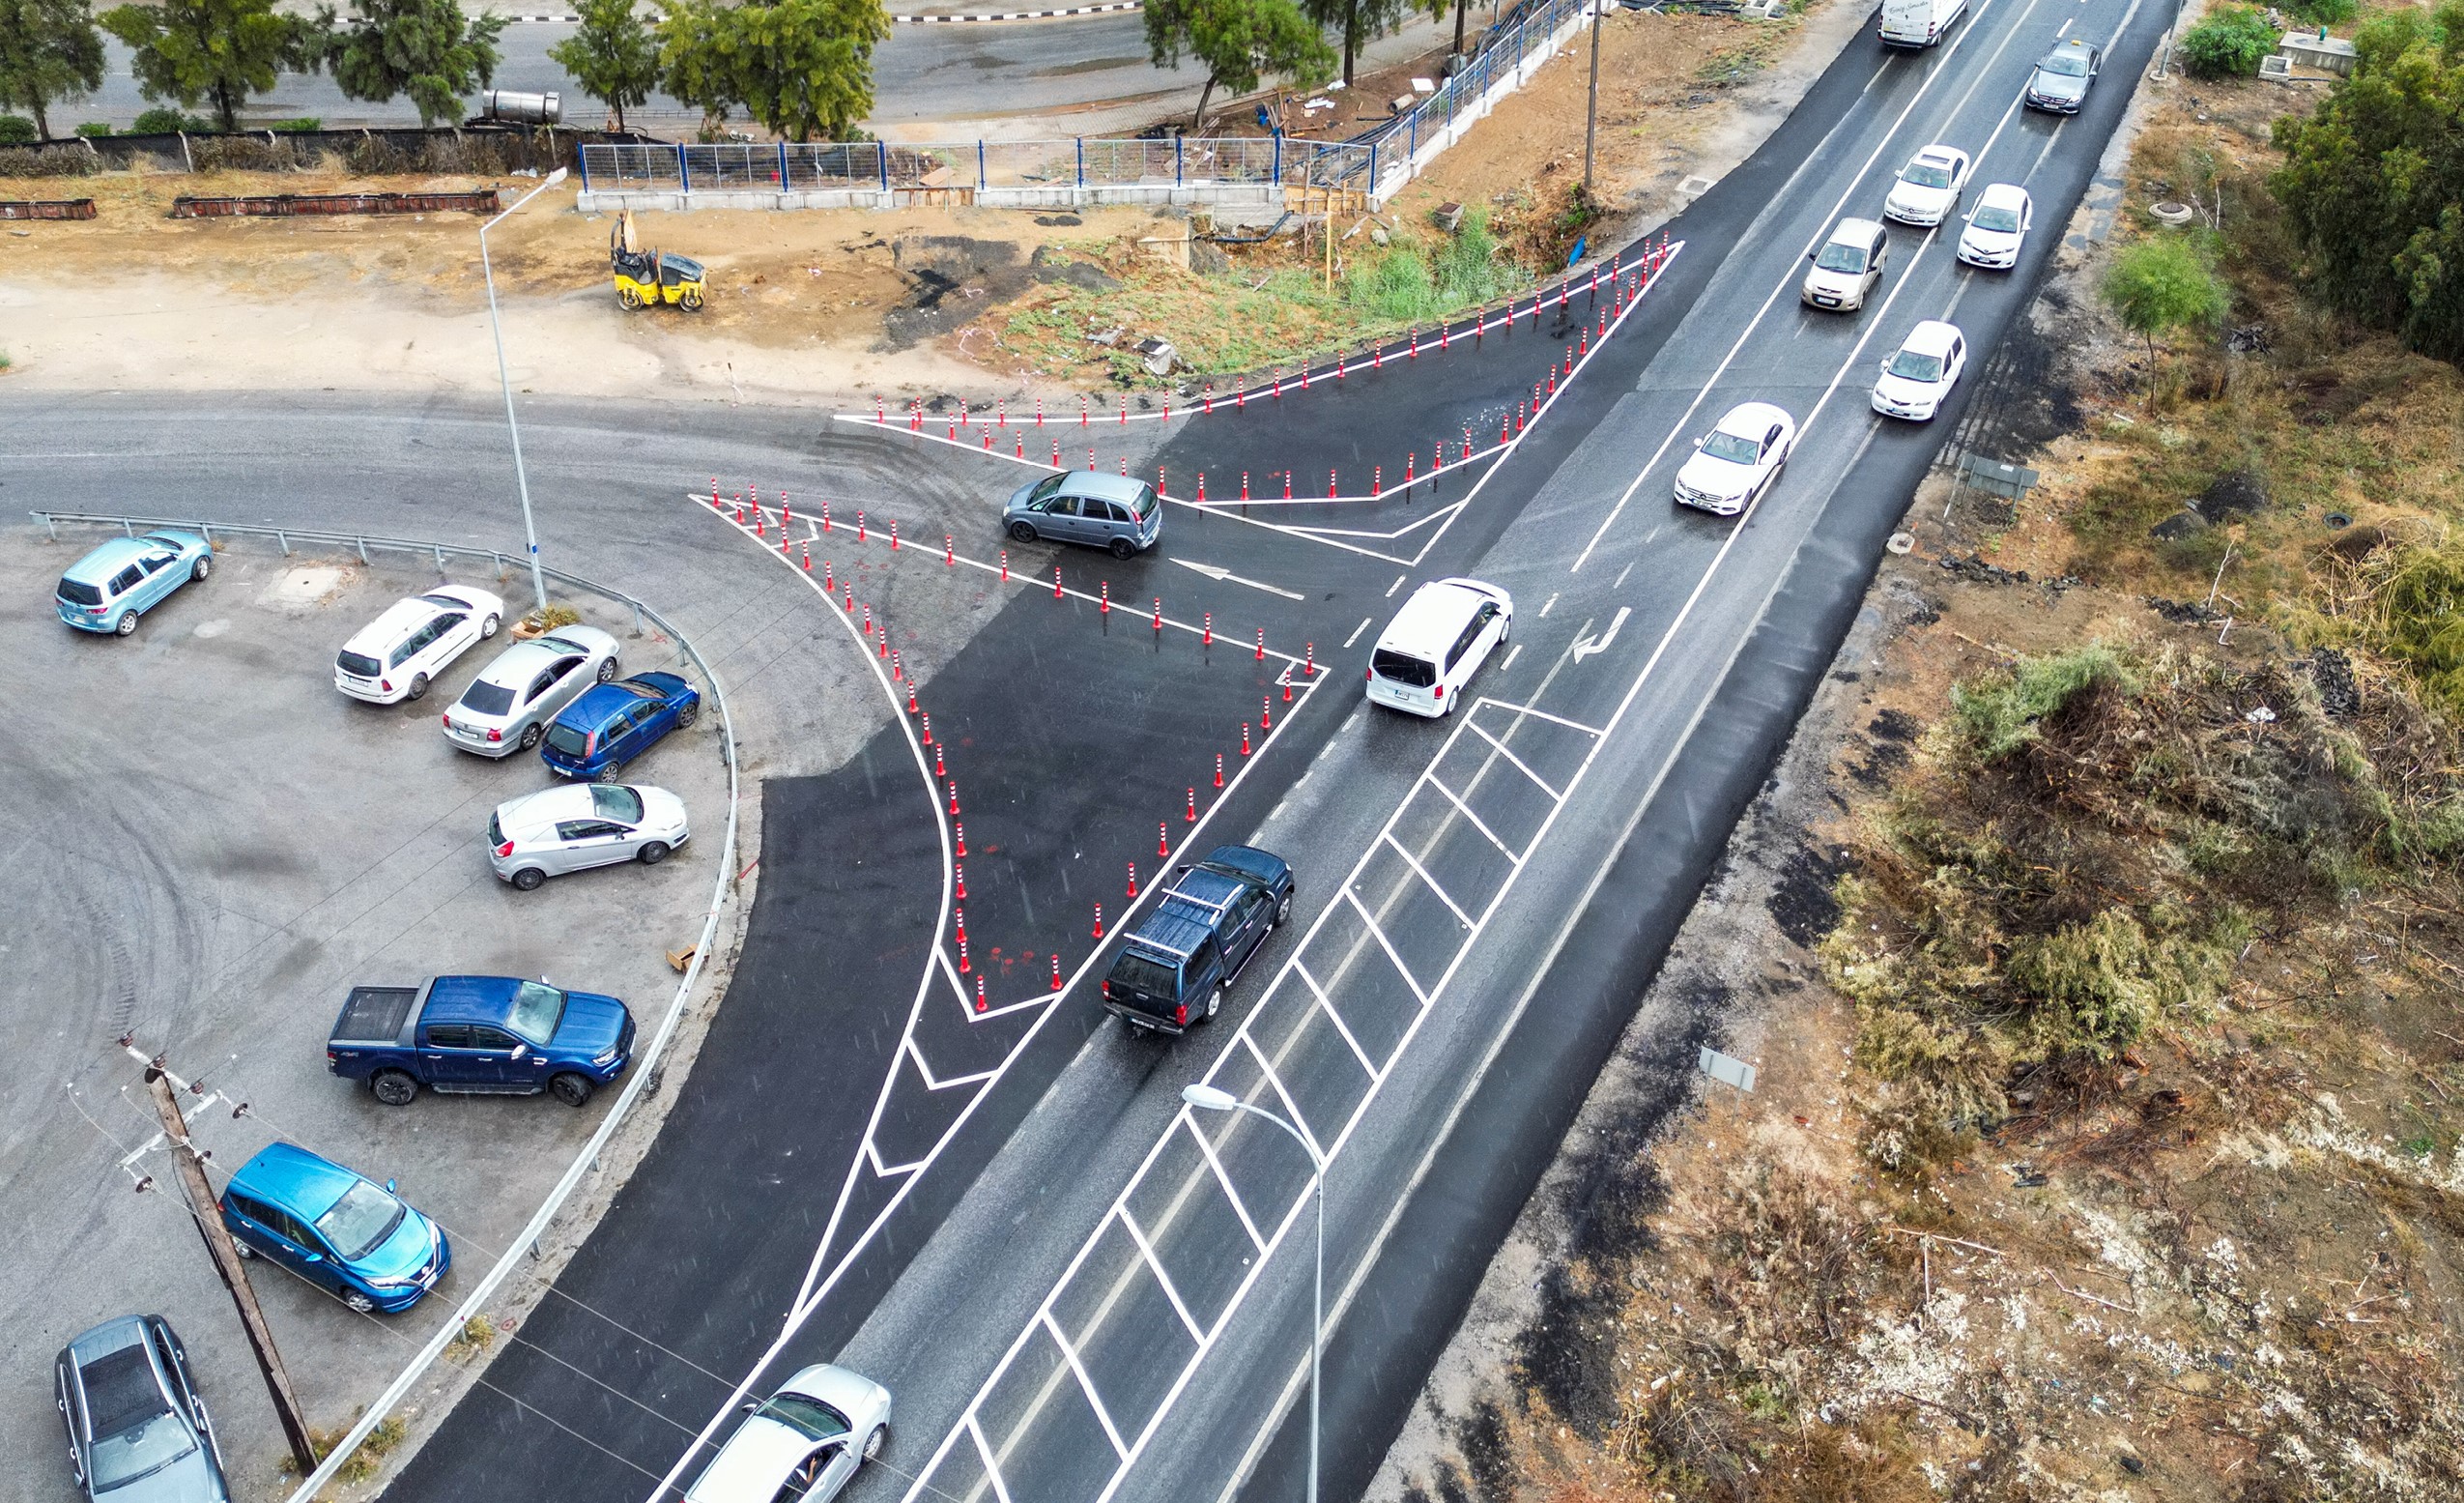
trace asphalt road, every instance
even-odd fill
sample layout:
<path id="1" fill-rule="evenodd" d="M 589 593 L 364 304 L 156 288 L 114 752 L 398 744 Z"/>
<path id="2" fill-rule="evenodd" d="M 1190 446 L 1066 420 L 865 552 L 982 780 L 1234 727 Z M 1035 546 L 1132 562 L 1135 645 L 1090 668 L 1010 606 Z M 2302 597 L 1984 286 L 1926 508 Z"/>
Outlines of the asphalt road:
<path id="1" fill-rule="evenodd" d="M 1142 14 L 1131 11 L 1085 17 L 1012 23 L 898 24 L 876 53 L 874 112 L 866 124 L 877 132 L 921 125 L 1058 112 L 1049 133 L 1064 137 L 1075 133 L 1066 116 L 1086 106 L 1124 101 L 1151 100 L 1159 113 L 1180 101 L 1193 102 L 1205 72 L 1190 65 L 1160 70 L 1149 62 Z M 416 113 L 405 100 L 375 105 L 347 100 L 329 75 L 284 73 L 273 91 L 250 101 L 243 124 L 316 116 L 329 128 L 416 124 Z M 562 93 L 567 124 L 596 127 L 603 113 L 546 53 L 577 28 L 561 23 L 517 22 L 504 30 L 495 85 L 502 89 Z M 53 106 L 54 130 L 65 132 L 79 122 L 99 120 L 124 126 L 149 105 L 130 72 L 130 52 L 117 41 L 106 40 L 107 72 L 103 88 L 82 103 Z M 1383 66 L 1439 43 L 1437 27 L 1423 19 L 1366 49 L 1369 66 Z M 700 113 L 662 96 L 628 115 L 629 123 L 662 132 L 698 126 Z"/>
<path id="2" fill-rule="evenodd" d="M 1410 501 L 1278 513 L 1279 530 L 1176 509 L 1160 559 L 1061 559 L 1071 589 L 1165 608 L 1282 652 L 1312 642 L 1328 671 L 1206 814 L 1199 840 L 1246 835 L 1296 859 L 1302 905 L 1214 1027 L 1172 1044 L 1123 1038 L 1081 995 L 973 1026 L 947 954 L 940 794 L 903 719 L 833 773 L 764 789 L 774 827 L 811 832 L 772 850 L 739 978 L 667 1134 L 560 1285 L 582 1315 L 531 1330 L 494 1369 L 520 1405 L 485 1395 L 461 1406 L 390 1493 L 412 1499 L 531 1489 L 643 1495 L 743 1387 L 835 1355 L 894 1387 L 902 1434 L 857 1495 L 1088 1499 L 1297 1492 L 1292 1415 L 1308 1319 L 1306 1164 L 1271 1127 L 1184 1120 L 1177 1089 L 1200 1076 L 1298 1118 L 1329 1145 L 1329 1496 L 1356 1492 L 1372 1473 L 1435 1352 L 1845 628 L 1888 532 L 1959 411 L 1914 428 L 1865 412 L 1870 371 L 1921 316 L 1960 321 L 1978 370 L 2034 285 L 2163 22 L 2135 0 L 1989 0 L 1935 53 L 1898 57 L 1852 45 L 1770 143 L 1669 228 L 1684 251 L 1464 506 L 1467 471 Z M 969 925 L 1074 970 L 1094 950 L 1076 905 L 1106 889 L 1231 732 L 1261 665 L 1017 583 L 965 621 L 900 622 L 939 655 L 923 707 L 967 724 L 951 770 L 1016 864 L 970 904 Z M 792 415 L 681 410 L 671 431 L 636 437 L 590 409 L 537 402 L 525 440 L 557 543 L 618 567 L 656 568 L 635 536 L 706 473 L 777 476 L 963 538 L 990 565 L 984 508 L 1017 471 L 919 438 L 826 432 Z M 1084 440 L 1174 476 L 1301 476 L 1383 464 L 1468 428 L 1483 443 L 1599 312 L 1581 298 L 1567 313 L 1182 426 L 1151 456 L 1137 428 Z M 130 442 L 114 482 L 174 509 L 193 509 L 184 457 L 253 455 L 269 512 L 460 518 L 469 499 L 430 496 L 403 438 L 485 451 L 482 409 L 380 416 L 343 401 L 156 425 L 162 404 L 117 396 L 81 405 Z M 1975 153 L 1979 180 L 2027 184 L 2039 229 L 2015 275 L 1956 269 L 1941 239 L 1895 227 L 1893 271 L 1870 311 L 1848 319 L 1795 306 L 1802 259 L 1838 214 L 1874 214 L 1899 162 L 1933 139 Z M 1473 571 L 1515 592 L 1515 645 L 1449 724 L 1369 713 L 1350 690 L 1374 622 L 1415 579 Z M 1744 398 L 1787 405 L 1803 433 L 1784 478 L 1742 522 L 1673 511 L 1666 487 L 1688 438 Z M 2121 36 L 2114 61 L 2078 120 L 2024 116 L 2015 105 L 2030 61 L 2059 35 Z M 36 492 L 94 493 L 97 461 L 21 451 L 10 466 Z M 958 576 L 928 550 L 890 560 L 868 551 L 885 581 Z M 966 1104 L 936 1116 L 915 1105 L 955 1082 Z M 1274 587 L 1274 593 L 1176 566 L 1186 559 Z"/>

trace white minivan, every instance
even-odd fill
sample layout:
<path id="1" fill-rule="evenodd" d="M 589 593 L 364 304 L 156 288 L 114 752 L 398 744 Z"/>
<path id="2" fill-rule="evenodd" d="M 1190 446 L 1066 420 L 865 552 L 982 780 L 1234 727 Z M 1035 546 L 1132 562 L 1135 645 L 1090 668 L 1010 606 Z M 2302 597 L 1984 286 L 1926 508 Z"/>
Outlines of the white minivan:
<path id="1" fill-rule="evenodd" d="M 1463 688 L 1495 648 L 1503 645 L 1510 633 L 1513 605 L 1509 593 L 1495 586 L 1468 578 L 1450 578 L 1426 583 L 1417 590 L 1376 642 L 1367 673 L 1366 693 L 1369 702 L 1430 718 L 1450 714 L 1461 697 Z"/>
<path id="2" fill-rule="evenodd" d="M 1922 48 L 1935 45 L 1964 13 L 1967 0 L 1883 0 L 1880 12 L 1878 37 L 1884 46 Z"/>

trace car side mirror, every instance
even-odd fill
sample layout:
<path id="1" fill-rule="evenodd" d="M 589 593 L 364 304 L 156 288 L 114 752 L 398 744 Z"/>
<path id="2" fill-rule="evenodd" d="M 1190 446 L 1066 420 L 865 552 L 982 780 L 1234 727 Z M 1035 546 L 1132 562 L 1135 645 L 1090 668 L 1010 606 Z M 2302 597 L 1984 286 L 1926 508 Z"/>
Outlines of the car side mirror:
<path id="1" fill-rule="evenodd" d="M 1812 262 L 1816 260 L 1819 252 L 1813 251 L 1809 251 L 1806 256 L 1807 262 Z"/>
<path id="2" fill-rule="evenodd" d="M 395 1193 L 397 1188 L 397 1181 L 392 1178 L 388 1178 L 385 1183 L 384 1189 L 389 1194 Z"/>
<path id="3" fill-rule="evenodd" d="M 530 1052 L 526 1044 L 517 1043 L 510 1052 L 510 1058 L 517 1061 L 526 1057 Z"/>
<path id="4" fill-rule="evenodd" d="M 1696 449 L 1701 449 L 1704 445 L 1704 440 L 1698 437 L 1692 440 L 1692 447 Z"/>
<path id="5" fill-rule="evenodd" d="M 1889 371 L 1890 362 L 1886 360 L 1879 362 L 1877 367 L 1880 373 L 1887 375 Z"/>
<path id="6" fill-rule="evenodd" d="M 303 1256 L 302 1261 L 309 1263 L 321 1263 L 324 1259 L 324 1255 L 314 1252 L 305 1252 Z"/>
<path id="7" fill-rule="evenodd" d="M 741 1411 L 749 1414 L 758 1412 L 760 1402 L 748 1399 L 739 1405 Z"/>

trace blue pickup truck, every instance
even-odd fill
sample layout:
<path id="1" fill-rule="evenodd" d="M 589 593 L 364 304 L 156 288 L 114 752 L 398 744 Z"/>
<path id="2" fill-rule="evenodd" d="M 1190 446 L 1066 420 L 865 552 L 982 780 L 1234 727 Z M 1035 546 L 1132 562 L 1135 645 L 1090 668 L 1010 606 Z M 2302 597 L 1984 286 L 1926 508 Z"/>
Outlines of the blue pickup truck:
<path id="1" fill-rule="evenodd" d="M 354 987 L 326 1047 L 329 1070 L 342 1078 L 367 1081 L 377 1100 L 395 1107 L 409 1104 L 423 1084 L 442 1093 L 534 1094 L 544 1090 L 570 1106 L 584 1106 L 597 1086 L 614 1082 L 630 1066 L 635 1024 L 621 1000 L 507 977 L 439 976 L 418 987 Z"/>
<path id="2" fill-rule="evenodd" d="M 1101 986 L 1104 1006 L 1133 1026 L 1176 1034 L 1218 1014 L 1223 995 L 1260 949 L 1269 934 L 1289 916 L 1294 889 L 1293 870 L 1282 858 L 1256 848 L 1226 844 L 1196 863 L 1178 867 L 1153 911 L 1127 939 Z"/>

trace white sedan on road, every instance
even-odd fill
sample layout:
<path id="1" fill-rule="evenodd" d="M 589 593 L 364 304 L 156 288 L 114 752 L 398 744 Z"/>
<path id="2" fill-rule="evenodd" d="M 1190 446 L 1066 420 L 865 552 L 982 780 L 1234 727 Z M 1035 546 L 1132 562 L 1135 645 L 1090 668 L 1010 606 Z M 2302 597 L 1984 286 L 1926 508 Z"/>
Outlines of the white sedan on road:
<path id="1" fill-rule="evenodd" d="M 1902 171 L 1885 199 L 1885 217 L 1915 226 L 1930 227 L 1941 224 L 1955 209 L 1972 166 L 1969 156 L 1956 148 L 1937 143 L 1920 149 Z"/>
<path id="2" fill-rule="evenodd" d="M 1721 419 L 1708 435 L 1695 441 L 1696 451 L 1676 476 L 1674 489 L 1676 502 L 1722 515 L 1735 515 L 1766 489 L 1788 457 L 1796 432 L 1793 419 L 1777 405 L 1750 401 L 1733 408 Z"/>
<path id="3" fill-rule="evenodd" d="M 774 1503 L 781 1499 L 828 1503 L 851 1481 L 862 1462 L 877 1458 L 887 1433 L 892 1399 L 886 1388 L 845 1368 L 819 1363 L 797 1372 L 769 1400 L 744 1404 L 748 1417 L 686 1492 L 685 1503 Z"/>
<path id="4" fill-rule="evenodd" d="M 1883 363 L 1872 395 L 1873 411 L 1890 417 L 1918 420 L 1933 419 L 1964 368 L 1963 334 L 1954 324 L 1929 319 L 1916 325 L 1897 353 Z"/>
<path id="5" fill-rule="evenodd" d="M 1966 217 L 1966 224 L 1958 241 L 1956 256 L 1963 263 L 1984 269 L 2005 270 L 2014 267 L 2032 218 L 2032 202 L 2027 192 L 2017 185 L 1994 183 L 1983 189 L 1976 208 Z"/>

